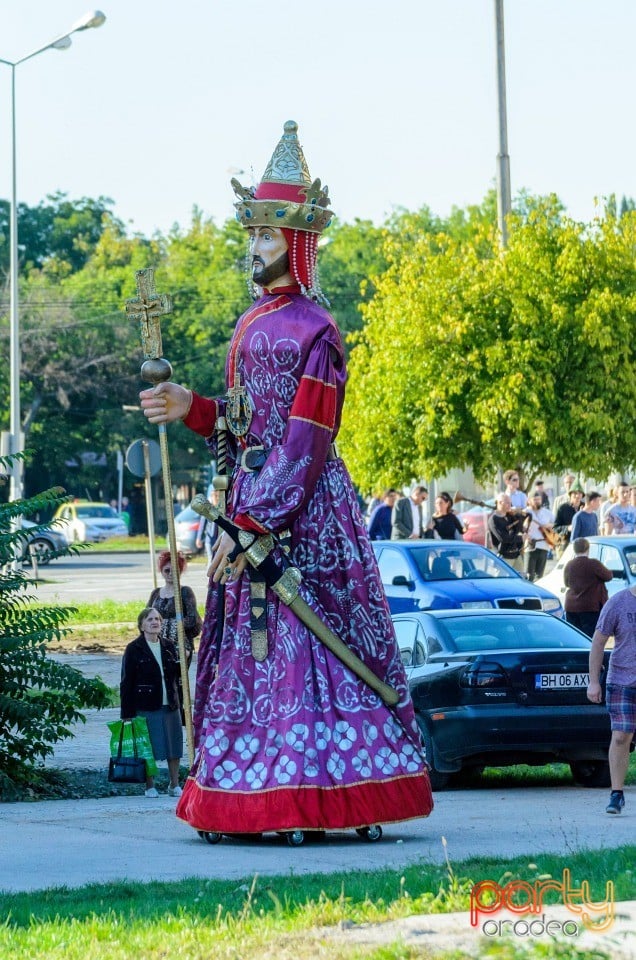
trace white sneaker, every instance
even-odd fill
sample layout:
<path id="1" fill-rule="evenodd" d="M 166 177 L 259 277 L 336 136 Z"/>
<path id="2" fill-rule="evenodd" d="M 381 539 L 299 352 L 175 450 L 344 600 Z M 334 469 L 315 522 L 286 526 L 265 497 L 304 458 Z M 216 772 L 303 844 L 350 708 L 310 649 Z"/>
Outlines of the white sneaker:
<path id="1" fill-rule="evenodd" d="M 181 786 L 177 785 L 175 786 L 170 786 L 168 790 L 168 795 L 172 797 L 179 797 L 182 795 L 182 791 Z"/>
<path id="2" fill-rule="evenodd" d="M 160 795 L 159 794 L 156 788 L 152 787 L 145 790 L 145 796 L 149 798 L 156 798 Z"/>

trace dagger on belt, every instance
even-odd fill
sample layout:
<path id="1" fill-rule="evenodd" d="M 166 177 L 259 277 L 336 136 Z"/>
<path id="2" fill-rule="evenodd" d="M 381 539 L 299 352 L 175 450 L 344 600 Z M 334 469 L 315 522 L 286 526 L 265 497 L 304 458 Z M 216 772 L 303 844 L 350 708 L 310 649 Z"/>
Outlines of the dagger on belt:
<path id="1" fill-rule="evenodd" d="M 269 587 L 279 598 L 322 643 L 357 676 L 379 695 L 387 706 L 395 706 L 399 700 L 398 692 L 379 678 L 315 613 L 298 592 L 303 577 L 297 567 L 290 564 L 283 570 L 271 555 L 276 543 L 274 536 L 270 534 L 260 536 L 240 529 L 200 493 L 191 501 L 191 508 L 197 513 L 217 523 L 219 527 L 228 533 L 237 545 L 233 554 L 243 552 L 249 564 L 260 571 Z"/>

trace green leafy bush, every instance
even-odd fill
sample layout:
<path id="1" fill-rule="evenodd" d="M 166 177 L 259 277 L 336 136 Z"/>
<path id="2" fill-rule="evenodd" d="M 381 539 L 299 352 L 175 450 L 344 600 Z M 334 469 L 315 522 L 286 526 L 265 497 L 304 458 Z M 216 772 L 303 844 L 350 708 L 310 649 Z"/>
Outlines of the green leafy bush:
<path id="1" fill-rule="evenodd" d="M 53 752 L 53 744 L 72 735 L 71 724 L 86 717 L 80 711 L 88 707 L 101 708 L 109 704 L 109 689 L 99 678 L 87 679 L 79 671 L 49 659 L 46 654 L 46 643 L 69 632 L 65 625 L 74 608 L 58 606 L 30 606 L 35 597 L 27 593 L 34 581 L 11 561 L 26 534 L 11 528 L 15 518 L 36 513 L 64 501 L 63 488 L 52 488 L 34 497 L 0 504 L 0 795 L 10 793 L 12 786 L 37 781 L 45 757 Z M 0 458 L 4 467 L 8 460 Z"/>

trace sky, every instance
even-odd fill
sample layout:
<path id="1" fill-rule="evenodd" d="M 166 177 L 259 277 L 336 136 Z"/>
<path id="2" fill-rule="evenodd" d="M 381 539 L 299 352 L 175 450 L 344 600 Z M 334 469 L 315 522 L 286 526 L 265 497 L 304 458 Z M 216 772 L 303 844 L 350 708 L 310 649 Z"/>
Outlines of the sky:
<path id="1" fill-rule="evenodd" d="M 257 183 L 288 119 L 296 120 L 311 175 L 329 184 L 334 212 L 341 220 L 370 219 L 378 223 L 397 208 L 417 209 L 425 205 L 443 217 L 455 206 L 479 203 L 495 182 L 498 135 L 494 0 L 100 0 L 107 19 L 103 27 L 75 34 L 67 51 L 47 50 L 16 68 L 17 199 L 33 206 L 59 190 L 73 198 L 107 196 L 132 233 L 168 232 L 175 224 L 187 230 L 195 205 L 219 223 L 233 215 L 231 177 Z M 636 80 L 636 2 L 624 0 L 504 0 L 508 131 L 512 192 L 557 193 L 574 219 L 588 221 L 602 210 L 602 198 L 611 193 L 636 197 L 636 172 L 633 103 Z M 0 58 L 15 61 L 64 33 L 88 8 L 79 0 L 0 0 Z M 0 198 L 10 196 L 10 68 L 0 64 Z"/>

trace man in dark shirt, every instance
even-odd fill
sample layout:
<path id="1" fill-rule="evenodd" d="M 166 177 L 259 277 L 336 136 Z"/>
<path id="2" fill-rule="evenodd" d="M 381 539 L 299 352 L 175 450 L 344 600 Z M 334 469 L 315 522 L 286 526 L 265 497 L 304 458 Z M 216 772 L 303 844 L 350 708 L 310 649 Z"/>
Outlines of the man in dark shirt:
<path id="1" fill-rule="evenodd" d="M 391 487 L 383 493 L 381 503 L 376 506 L 372 512 L 370 517 L 368 530 L 369 538 L 373 540 L 391 539 L 391 519 L 392 509 L 399 495 L 398 491 Z"/>
<path id="2" fill-rule="evenodd" d="M 523 526 L 527 515 L 520 509 L 513 510 L 510 496 L 503 491 L 497 495 L 495 512 L 488 518 L 488 529 L 491 536 L 494 550 L 516 570 L 523 573 L 523 558 L 521 553 L 523 545 Z"/>
<path id="3" fill-rule="evenodd" d="M 601 610 L 608 598 L 606 585 L 613 577 L 612 572 L 599 561 L 589 557 L 589 541 L 581 536 L 573 541 L 574 558 L 564 566 L 563 577 L 564 583 L 567 588 L 564 605 L 566 620 L 590 637 L 593 637 Z"/>
<path id="4" fill-rule="evenodd" d="M 600 492 L 592 491 L 586 495 L 586 501 L 585 505 L 575 516 L 572 523 L 571 539 L 584 538 L 598 535 L 598 516 L 597 512 L 600 506 L 601 498 Z"/>
<path id="5" fill-rule="evenodd" d="M 583 489 L 576 483 L 570 487 L 567 496 L 567 501 L 561 504 L 556 511 L 554 528 L 554 532 L 558 535 L 557 552 L 557 556 L 560 557 L 570 542 L 573 520 L 575 515 L 579 510 L 581 506 L 584 493 Z"/>

